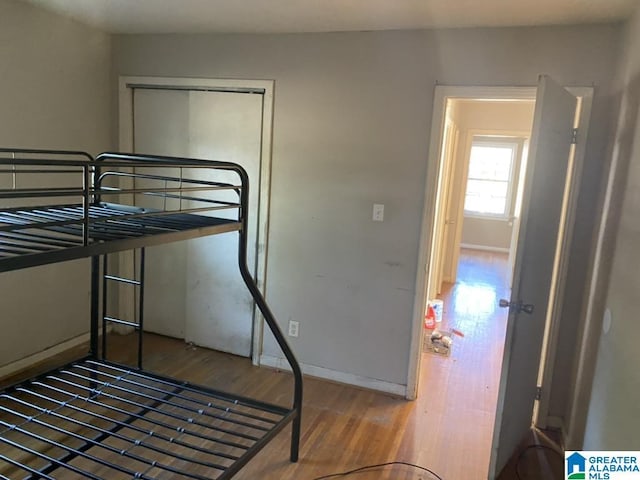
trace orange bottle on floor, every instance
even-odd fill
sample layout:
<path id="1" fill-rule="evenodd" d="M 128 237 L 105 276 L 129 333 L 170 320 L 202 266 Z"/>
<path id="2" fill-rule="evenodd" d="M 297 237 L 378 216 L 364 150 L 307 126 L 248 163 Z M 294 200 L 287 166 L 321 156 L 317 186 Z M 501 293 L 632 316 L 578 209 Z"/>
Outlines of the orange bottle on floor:
<path id="1" fill-rule="evenodd" d="M 436 316 L 435 311 L 431 304 L 428 304 L 427 308 L 427 312 L 425 316 L 425 324 L 424 324 L 426 329 L 434 329 L 436 325 Z"/>

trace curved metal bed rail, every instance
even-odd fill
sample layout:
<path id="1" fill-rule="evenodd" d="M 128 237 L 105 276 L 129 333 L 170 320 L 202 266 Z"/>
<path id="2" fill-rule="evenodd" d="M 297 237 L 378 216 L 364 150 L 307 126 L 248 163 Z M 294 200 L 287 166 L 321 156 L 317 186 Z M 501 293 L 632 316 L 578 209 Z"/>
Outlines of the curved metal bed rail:
<path id="1" fill-rule="evenodd" d="M 94 157 L 84 151 L 0 148 L 0 178 L 4 174 L 0 197 L 14 202 L 25 201 L 15 208 L 10 204 L 0 211 L 0 272 L 86 257 L 91 257 L 91 298 L 90 358 L 98 358 L 100 275 L 100 256 L 119 251 L 227 231 L 238 230 L 238 265 L 242 279 L 291 368 L 294 380 L 292 408 L 283 413 L 284 420 L 272 434 L 276 433 L 288 422 L 292 423 L 290 460 L 298 461 L 303 393 L 303 381 L 301 368 L 280 327 L 250 271 L 247 261 L 248 245 L 249 176 L 243 167 L 231 162 L 162 156 L 106 152 Z M 133 203 L 128 205 L 102 203 L 101 197 L 110 195 L 143 195 L 147 198 L 158 196 L 180 201 L 177 210 L 142 208 Z M 234 172 L 238 177 L 239 183 L 196 178 L 179 175 L 157 173 L 157 168 L 212 169 Z M 53 179 L 42 188 L 34 174 L 50 172 L 82 176 L 61 187 Z M 242 461 L 230 466 L 220 478 L 230 478 L 267 443 L 267 437 L 248 450 Z M 201 214 L 211 210 L 237 209 L 237 219 L 210 217 Z M 210 200 L 196 192 L 219 192 L 233 191 L 239 200 L 228 201 L 224 196 Z M 120 180 L 136 179 L 145 180 L 132 188 L 122 186 Z M 80 203 L 63 205 L 53 199 L 72 198 L 82 199 Z M 193 203 L 199 201 L 205 206 L 183 208 L 182 200 Z M 149 187 L 145 182 L 165 182 L 164 188 Z M 162 227 L 165 218 L 166 222 L 181 226 L 173 230 Z M 26 175 L 28 180 L 16 182 L 16 175 Z M 183 188 L 167 187 L 167 183 L 178 183 Z M 116 179 L 113 186 L 105 185 L 109 179 Z M 35 198 L 49 198 L 44 205 Z M 40 473 L 45 479 L 47 470 Z"/>
<path id="2" fill-rule="evenodd" d="M 251 273 L 247 263 L 248 239 L 247 233 L 248 221 L 249 187 L 249 179 L 246 170 L 236 163 L 174 157 L 116 153 L 104 153 L 96 157 L 97 162 L 105 162 L 111 160 L 136 163 L 143 162 L 170 167 L 187 166 L 218 168 L 235 171 L 239 176 L 241 183 L 239 220 L 242 226 L 238 231 L 239 235 L 238 262 L 241 275 L 255 302 L 263 316 L 269 328 L 290 365 L 294 378 L 294 396 L 292 409 L 297 412 L 293 420 L 292 431 L 292 439 L 290 457 L 293 462 L 298 461 L 301 424 L 301 416 L 303 393 L 302 371 L 297 360 L 264 297 L 260 291 Z"/>

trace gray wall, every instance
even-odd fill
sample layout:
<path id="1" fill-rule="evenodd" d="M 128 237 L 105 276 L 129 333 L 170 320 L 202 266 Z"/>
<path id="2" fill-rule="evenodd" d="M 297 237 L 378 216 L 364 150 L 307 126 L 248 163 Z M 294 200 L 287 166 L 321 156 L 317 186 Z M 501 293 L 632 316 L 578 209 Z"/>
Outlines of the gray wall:
<path id="1" fill-rule="evenodd" d="M 22 1 L 0 0 L 0 106 L 0 146 L 81 149 L 94 153 L 109 147 L 111 136 L 109 119 L 111 115 L 110 40 L 107 35 L 71 21 L 30 6 Z M 77 261 L 71 263 L 31 269 L 0 275 L 0 289 L 3 293 L 0 314 L 1 345 L 0 352 L 0 366 L 88 331 L 88 261 Z"/>
<path id="2" fill-rule="evenodd" d="M 638 294 L 640 290 L 640 263 L 638 259 L 638 248 L 640 244 L 640 13 L 640 6 L 626 28 L 625 51 L 622 74 L 622 106 L 615 136 L 615 147 L 613 153 L 613 162 L 618 177 L 626 187 L 619 205 L 615 198 L 618 194 L 614 192 L 614 206 L 621 206 L 612 213 L 614 217 L 614 230 L 606 235 L 617 239 L 612 256 L 603 259 L 605 271 L 611 266 L 609 288 L 603 298 L 612 315 L 611 331 L 602 335 L 599 341 L 595 374 L 585 435 L 585 448 L 596 450 L 640 450 L 640 373 L 638 366 L 640 355 L 637 342 L 640 337 L 640 323 L 638 319 Z"/>
<path id="3" fill-rule="evenodd" d="M 300 322 L 300 337 L 291 342 L 302 363 L 399 384 L 406 384 L 420 227 L 434 83 L 457 85 L 535 85 L 538 73 L 547 73 L 565 85 L 597 85 L 597 89 L 585 181 L 589 193 L 583 199 L 585 209 L 591 208 L 590 196 L 600 177 L 606 130 L 610 73 L 615 65 L 619 28 L 616 24 L 601 26 L 283 35 L 209 35 L 115 36 L 114 41 L 114 74 L 275 79 L 272 203 L 268 260 L 267 298 L 283 326 L 290 318 Z M 593 218 L 582 215 L 576 241 L 588 244 L 576 249 L 578 265 L 589 252 Z M 372 203 L 386 204 L 384 223 L 371 221 Z M 576 287 L 568 293 L 579 303 L 584 276 L 570 277 Z M 265 354 L 277 354 L 272 342 L 266 340 Z"/>

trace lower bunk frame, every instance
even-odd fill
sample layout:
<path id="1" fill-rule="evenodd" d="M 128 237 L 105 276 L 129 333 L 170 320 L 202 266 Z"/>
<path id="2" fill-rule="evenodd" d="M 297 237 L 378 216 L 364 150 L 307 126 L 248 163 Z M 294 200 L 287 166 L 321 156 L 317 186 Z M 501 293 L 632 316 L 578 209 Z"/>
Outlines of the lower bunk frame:
<path id="1" fill-rule="evenodd" d="M 295 358 L 285 343 L 284 353 L 293 357 L 294 391 L 292 408 L 287 408 L 149 372 L 143 369 L 143 335 L 144 249 L 140 249 L 140 280 L 124 279 L 107 274 L 107 256 L 92 258 L 92 290 L 90 352 L 89 356 L 8 388 L 0 394 L 0 462 L 11 466 L 0 470 L 0 479 L 83 479 L 104 480 L 133 479 L 156 480 L 174 478 L 202 480 L 229 480 L 284 428 L 292 422 L 290 460 L 294 462 L 298 460 L 301 424 L 302 376 Z M 138 322 L 130 322 L 106 316 L 106 301 L 100 309 L 98 290 L 102 287 L 103 301 L 107 295 L 107 278 L 125 281 L 140 287 Z M 109 321 L 134 327 L 139 336 L 137 368 L 106 360 L 106 325 Z M 268 326 L 275 324 L 273 315 L 247 270 L 243 277 Z M 286 342 L 277 325 L 271 331 L 278 341 Z M 102 346 L 98 343 L 100 318 L 102 318 Z"/>
<path id="2" fill-rule="evenodd" d="M 279 432 L 298 415 L 296 411 L 162 376 L 126 366 L 87 357 L 12 387 L 0 395 L 0 459 L 13 467 L 1 474 L 0 478 L 88 479 L 155 479 L 178 478 L 203 480 L 231 478 Z"/>
<path id="3" fill-rule="evenodd" d="M 107 256 L 92 258 L 92 286 L 90 354 L 86 357 L 0 391 L 0 466 L 0 479 L 91 479 L 96 480 L 135 479 L 156 480 L 172 478 L 204 480 L 229 480 L 283 429 L 292 422 L 290 458 L 293 463 L 298 460 L 301 422 L 302 376 L 295 358 L 285 343 L 284 354 L 293 358 L 294 389 L 292 406 L 287 408 L 143 370 L 143 335 L 144 249 L 140 249 L 140 280 L 127 280 L 107 274 Z M 107 295 L 107 279 L 125 281 L 140 288 L 138 322 L 130 322 L 106 316 L 106 301 L 100 310 L 98 290 L 102 287 L 103 301 Z M 110 322 L 132 326 L 138 333 L 137 367 L 106 360 L 107 333 L 106 324 Z M 275 324 L 273 315 L 247 270 L 245 281 L 268 326 Z M 270 329 L 278 342 L 286 341 L 277 326 Z M 104 336 L 99 346 L 99 333 Z M 99 332 L 100 318 L 103 329 Z"/>

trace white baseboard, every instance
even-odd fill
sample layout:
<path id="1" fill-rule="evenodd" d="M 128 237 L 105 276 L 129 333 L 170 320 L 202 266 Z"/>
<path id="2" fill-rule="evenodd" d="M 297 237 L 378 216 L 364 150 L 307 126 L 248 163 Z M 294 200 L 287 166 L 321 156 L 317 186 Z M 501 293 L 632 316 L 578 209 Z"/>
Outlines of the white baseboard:
<path id="1" fill-rule="evenodd" d="M 90 339 L 89 333 L 86 333 L 63 342 L 36 353 L 0 367 L 0 378 L 6 377 L 12 375 L 28 368 L 38 363 L 46 360 L 65 351 L 76 347 L 84 343 L 88 343 Z"/>
<path id="2" fill-rule="evenodd" d="M 550 429 L 558 430 L 564 432 L 564 424 L 562 418 L 555 416 L 547 416 L 547 428 L 552 428 Z"/>
<path id="3" fill-rule="evenodd" d="M 509 248 L 499 247 L 495 247 L 483 245 L 469 244 L 463 243 L 459 246 L 462 248 L 476 250 L 488 251 L 495 252 L 505 253 L 509 253 Z"/>
<path id="4" fill-rule="evenodd" d="M 348 373 L 333 370 L 321 367 L 301 363 L 300 366 L 303 373 L 307 375 L 332 381 L 378 391 L 404 397 L 406 396 L 406 385 L 402 385 Z M 286 359 L 268 355 L 260 355 L 260 362 L 261 365 L 288 371 L 292 371 Z"/>
<path id="5" fill-rule="evenodd" d="M 567 444 L 567 437 L 564 422 L 561 417 L 553 416 L 549 415 L 547 418 L 547 429 L 557 430 L 560 434 L 560 440 L 561 446 L 564 450 Z"/>

